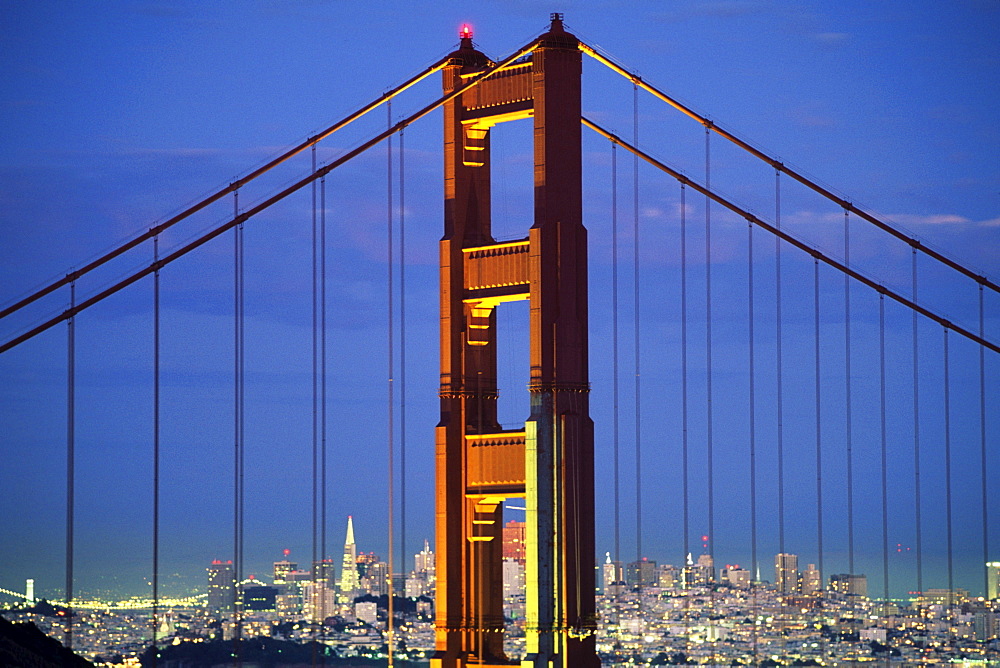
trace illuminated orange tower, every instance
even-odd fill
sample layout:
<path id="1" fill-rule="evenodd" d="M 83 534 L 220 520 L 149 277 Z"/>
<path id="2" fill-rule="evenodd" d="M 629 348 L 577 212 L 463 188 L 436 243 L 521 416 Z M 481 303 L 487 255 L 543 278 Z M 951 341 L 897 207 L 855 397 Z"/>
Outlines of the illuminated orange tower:
<path id="1" fill-rule="evenodd" d="M 440 245 L 441 317 L 441 419 L 436 431 L 437 650 L 431 664 L 436 668 L 510 665 L 503 652 L 502 577 L 502 509 L 505 498 L 524 498 L 526 507 L 527 654 L 522 666 L 590 668 L 600 665 L 595 650 L 593 425 L 589 413 L 587 283 L 587 236 L 582 223 L 581 118 L 580 96 L 581 58 L 577 39 L 563 29 L 561 15 L 553 14 L 551 27 L 533 52 L 448 103 L 444 109 L 445 181 L 445 230 Z M 492 237 L 490 219 L 490 128 L 498 123 L 530 118 L 534 124 L 535 216 L 526 239 L 498 244 Z M 497 420 L 497 337 L 495 309 L 507 301 L 530 300 L 530 415 L 523 430 L 502 430 Z M 468 29 L 463 29 L 461 44 L 443 73 L 443 88 L 447 93 L 496 64 L 474 49 Z"/>

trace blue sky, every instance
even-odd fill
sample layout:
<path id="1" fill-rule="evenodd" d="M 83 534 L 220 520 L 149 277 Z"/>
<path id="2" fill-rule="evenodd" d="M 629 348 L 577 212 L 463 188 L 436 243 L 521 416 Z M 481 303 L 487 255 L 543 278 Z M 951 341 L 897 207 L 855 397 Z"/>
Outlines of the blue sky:
<path id="1" fill-rule="evenodd" d="M 5 304 L 138 233 L 352 111 L 454 49 L 460 24 L 472 24 L 478 48 L 499 59 L 547 28 L 549 11 L 564 11 L 567 28 L 689 106 L 995 281 L 1000 253 L 999 6 L 994 2 L 631 2 L 524 2 L 471 3 L 235 2 L 0 3 L 3 24 L 0 163 L 0 302 Z M 247 223 L 247 571 L 262 573 L 286 546 L 301 564 L 310 558 L 311 201 L 308 189 Z M 200 585 L 211 558 L 231 558 L 232 344 L 232 241 L 227 235 L 163 271 L 163 557 L 165 586 Z M 336 555 L 348 513 L 354 515 L 360 549 L 386 553 L 386 151 L 381 145 L 327 178 L 329 341 L 329 553 Z M 77 588 L 139 592 L 149 571 L 151 444 L 151 283 L 147 280 L 78 318 L 77 425 Z M 30 576 L 44 593 L 62 587 L 65 486 L 65 326 L 61 326 L 0 357 L 0 587 L 17 588 Z M 680 460 L 679 188 L 644 165 L 639 172 L 643 494 L 642 552 L 665 563 L 683 560 Z M 432 536 L 432 431 L 436 418 L 436 242 L 441 232 L 440 115 L 432 115 L 406 130 L 405 141 L 407 553 Z M 746 223 L 712 207 L 715 558 L 721 563 L 749 563 Z M 817 562 L 811 260 L 782 249 L 786 550 Z M 611 151 L 606 141 L 585 133 L 586 223 L 591 231 L 592 375 L 599 478 L 598 553 L 614 549 L 612 484 Z M 881 585 L 877 297 L 859 286 L 851 291 L 856 567 Z M 824 570 L 846 573 L 843 281 L 825 268 L 821 274 L 824 512 Z M 956 585 L 979 589 L 982 551 L 977 351 L 950 337 Z M 765 578 L 777 551 L 774 242 L 759 230 L 754 233 L 759 559 Z M 635 557 L 633 161 L 618 152 L 621 559 Z M 887 305 L 890 544 L 915 547 L 910 314 Z M 704 202 L 688 192 L 690 550 L 707 529 L 705 454 Z M 924 586 L 944 586 L 942 330 L 920 323 Z M 493 132 L 494 231 L 499 238 L 522 237 L 530 219 L 530 126 L 521 123 Z M 701 181 L 705 168 L 704 129 L 642 92 L 638 98 L 640 144 L 652 154 Z M 712 186 L 773 221 L 774 171 L 713 136 L 711 143 Z M 840 259 L 844 257 L 843 212 L 785 179 L 781 181 L 781 224 Z M 905 294 L 911 290 L 909 248 L 851 221 L 851 265 Z M 627 138 L 633 134 L 633 86 L 589 60 L 585 61 L 584 113 Z M 526 416 L 523 308 L 501 312 L 501 420 L 513 426 Z M 920 260 L 920 301 L 966 327 L 979 328 L 976 286 Z M 317 160 L 327 162 L 386 127 L 381 108 L 319 146 Z M 304 155 L 243 190 L 240 203 L 250 205 L 309 171 Z M 228 217 L 228 199 L 163 236 L 166 251 Z M 146 246 L 78 285 L 83 297 L 150 260 Z M 66 305 L 63 292 L 0 324 L 3 341 Z M 435 76 L 393 103 L 396 121 L 440 94 Z M 915 587 L 915 558 L 903 550 L 890 563 L 890 592 Z M 997 402 L 988 401 L 988 470 L 997 471 Z M 997 341 L 998 295 L 985 296 L 987 337 Z M 998 356 L 986 355 L 987 392 L 997 389 Z M 990 524 L 996 528 L 1000 507 L 995 487 L 989 491 Z M 394 163 L 395 205 L 399 204 L 398 151 Z"/>

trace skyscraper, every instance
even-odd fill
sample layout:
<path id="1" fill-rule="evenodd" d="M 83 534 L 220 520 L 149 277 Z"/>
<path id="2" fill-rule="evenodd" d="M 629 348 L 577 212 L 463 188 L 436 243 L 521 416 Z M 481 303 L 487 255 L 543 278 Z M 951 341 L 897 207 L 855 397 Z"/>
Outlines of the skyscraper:
<path id="1" fill-rule="evenodd" d="M 525 539 L 526 533 L 526 523 L 514 520 L 510 520 L 504 525 L 502 535 L 502 553 L 503 559 L 513 559 L 519 562 L 523 566 L 526 562 L 526 543 Z"/>
<path id="2" fill-rule="evenodd" d="M 281 561 L 277 561 L 273 563 L 273 580 L 274 584 L 282 584 L 286 582 L 289 573 L 297 570 L 298 566 L 296 563 L 287 560 L 288 552 L 286 549 L 285 559 Z"/>
<path id="3" fill-rule="evenodd" d="M 727 565 L 722 578 L 724 581 L 728 581 L 731 587 L 745 589 L 750 586 L 750 573 L 747 569 L 742 568 L 738 565 Z"/>
<path id="4" fill-rule="evenodd" d="M 606 560 L 602 567 L 602 578 L 603 592 L 608 595 L 612 586 L 622 581 L 623 575 L 621 562 L 611 560 L 610 552 L 606 552 Z"/>
<path id="5" fill-rule="evenodd" d="M 405 589 L 407 597 L 415 597 L 425 595 L 434 595 L 436 581 L 435 572 L 435 557 L 434 552 L 430 550 L 428 541 L 424 540 L 424 549 L 414 556 L 415 567 L 406 580 Z"/>
<path id="6" fill-rule="evenodd" d="M 985 596 L 987 600 L 996 600 L 1000 599 L 1000 561 L 986 562 L 987 572 L 987 591 Z"/>
<path id="7" fill-rule="evenodd" d="M 815 564 L 808 564 L 806 569 L 802 572 L 801 579 L 801 593 L 805 595 L 814 594 L 820 592 L 822 588 L 820 571 L 816 569 Z"/>
<path id="8" fill-rule="evenodd" d="M 835 574 L 830 576 L 830 587 L 832 590 L 842 594 L 858 596 L 867 596 L 867 579 L 865 574 Z"/>
<path id="9" fill-rule="evenodd" d="M 710 554 L 704 553 L 697 558 L 697 567 L 699 574 L 695 581 L 704 584 L 715 582 L 715 576 L 714 559 Z"/>
<path id="10" fill-rule="evenodd" d="M 357 563 L 357 553 L 352 516 L 348 516 L 347 528 L 340 581 L 340 594 L 344 599 L 349 601 L 359 594 L 360 587 L 360 580 Z"/>
<path id="11" fill-rule="evenodd" d="M 427 573 L 432 578 L 435 571 L 435 557 L 434 552 L 429 549 L 429 543 L 425 538 L 423 550 L 415 555 L 415 566 L 414 570 L 418 573 Z"/>
<path id="12" fill-rule="evenodd" d="M 358 583 L 357 590 L 352 594 L 343 589 L 343 579 L 342 582 L 342 596 L 353 598 L 363 593 L 367 593 L 374 596 L 381 596 L 389 593 L 389 576 L 388 563 L 381 561 L 367 564 L 364 577 L 359 578 Z"/>
<path id="13" fill-rule="evenodd" d="M 213 560 L 207 570 L 208 575 L 207 608 L 210 615 L 218 618 L 232 613 L 235 600 L 234 573 L 232 561 Z"/>
<path id="14" fill-rule="evenodd" d="M 631 562 L 626 565 L 626 583 L 630 588 L 640 586 L 656 586 L 658 582 L 657 562 L 644 557 L 634 562 Z"/>
<path id="15" fill-rule="evenodd" d="M 784 553 L 780 553 L 775 556 L 775 581 L 777 592 L 784 594 L 789 594 L 797 592 L 798 588 L 798 580 L 797 555 Z"/>

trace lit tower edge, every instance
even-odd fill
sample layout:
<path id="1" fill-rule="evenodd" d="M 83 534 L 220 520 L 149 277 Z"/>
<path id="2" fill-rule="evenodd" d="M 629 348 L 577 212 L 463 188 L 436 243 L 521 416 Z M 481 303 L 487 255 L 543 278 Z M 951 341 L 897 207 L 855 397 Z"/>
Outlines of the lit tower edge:
<path id="1" fill-rule="evenodd" d="M 587 282 L 587 237 L 582 221 L 580 91 L 581 55 L 576 38 L 564 30 L 560 14 L 553 14 L 551 27 L 532 54 L 444 105 L 445 230 L 440 244 L 441 362 L 441 419 L 436 430 L 436 477 L 437 607 L 435 668 L 510 665 L 503 653 L 502 574 L 502 509 L 504 498 L 526 499 L 526 654 L 522 666 L 590 668 L 600 666 L 595 647 L 593 426 L 589 413 Z M 531 118 L 534 125 L 535 214 L 526 239 L 497 244 L 490 230 L 490 129 L 498 123 Z M 530 350 L 530 415 L 523 430 L 502 430 L 497 420 L 497 334 L 495 309 L 505 302 L 529 300 Z M 460 46 L 443 72 L 443 89 L 448 92 L 496 65 L 473 47 L 471 31 L 463 27 Z"/>

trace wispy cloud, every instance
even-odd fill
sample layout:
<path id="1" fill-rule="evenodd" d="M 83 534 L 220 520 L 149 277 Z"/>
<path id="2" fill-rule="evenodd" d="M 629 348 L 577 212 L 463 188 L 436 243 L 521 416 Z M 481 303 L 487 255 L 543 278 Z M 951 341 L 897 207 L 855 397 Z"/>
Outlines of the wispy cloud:
<path id="1" fill-rule="evenodd" d="M 825 103 L 818 101 L 811 101 L 796 106 L 790 109 L 788 113 L 791 120 L 797 124 L 802 126 L 815 128 L 820 127 L 828 128 L 838 126 L 839 124 L 836 118 L 824 110 Z"/>
<path id="2" fill-rule="evenodd" d="M 821 44 L 829 46 L 834 46 L 843 44 L 847 42 L 851 39 L 851 35 L 849 33 L 837 32 L 820 32 L 813 34 L 813 38 Z"/>

